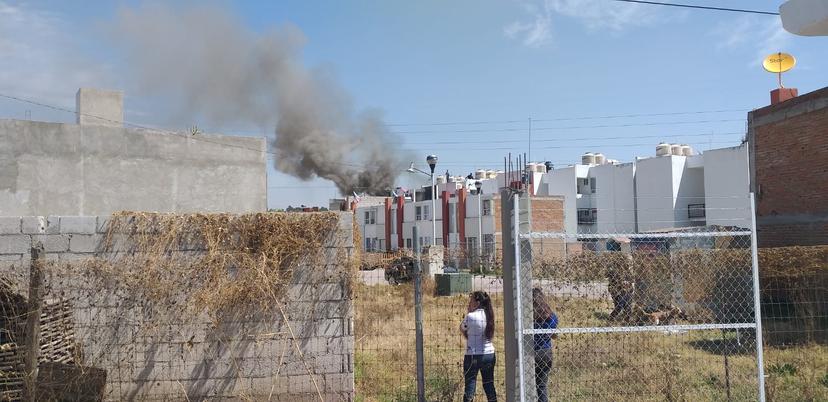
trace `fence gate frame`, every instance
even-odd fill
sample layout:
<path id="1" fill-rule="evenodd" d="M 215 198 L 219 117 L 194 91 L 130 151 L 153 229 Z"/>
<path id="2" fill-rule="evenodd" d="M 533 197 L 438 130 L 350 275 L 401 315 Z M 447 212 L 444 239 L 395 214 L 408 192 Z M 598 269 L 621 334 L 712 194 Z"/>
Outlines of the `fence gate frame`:
<path id="1" fill-rule="evenodd" d="M 524 338 L 538 334 L 616 333 L 679 331 L 721 329 L 749 329 L 755 331 L 757 393 L 760 402 L 766 402 L 765 381 L 760 299 L 755 201 L 754 193 L 749 193 L 751 224 L 750 230 L 723 232 L 704 232 L 712 236 L 750 236 L 750 248 L 753 307 L 753 322 L 643 326 L 619 326 L 543 329 L 534 329 L 530 323 L 528 327 L 523 306 L 523 284 L 528 280 L 531 286 L 531 276 L 522 275 L 522 271 L 531 270 L 532 239 L 553 238 L 562 239 L 581 236 L 593 239 L 597 237 L 609 238 L 617 234 L 570 235 L 563 233 L 531 232 L 530 212 L 531 208 L 530 197 L 520 190 L 505 188 L 501 193 L 503 236 L 505 355 L 507 364 L 506 379 L 506 401 L 527 401 L 534 393 L 534 377 L 523 374 L 534 367 L 534 361 L 527 360 L 524 348 Z M 662 234 L 624 234 L 628 238 L 643 237 L 691 237 L 700 235 L 674 232 Z M 517 374 L 509 370 L 510 361 L 515 361 Z"/>

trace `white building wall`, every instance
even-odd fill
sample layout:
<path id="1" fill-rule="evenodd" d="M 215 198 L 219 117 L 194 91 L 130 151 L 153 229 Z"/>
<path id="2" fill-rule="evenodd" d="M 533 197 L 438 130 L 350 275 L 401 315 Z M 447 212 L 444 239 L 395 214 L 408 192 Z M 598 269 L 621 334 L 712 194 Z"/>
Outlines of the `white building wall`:
<path id="1" fill-rule="evenodd" d="M 749 195 L 749 169 L 748 150 L 746 145 L 706 151 L 703 155 L 704 159 L 704 186 L 707 221 L 707 225 L 737 226 L 743 228 L 750 228 L 751 218 Z"/>
<path id="2" fill-rule="evenodd" d="M 590 169 L 590 175 L 596 179 L 596 193 L 592 197 L 594 206 L 598 211 L 595 231 L 599 233 L 630 233 L 635 231 L 634 174 L 636 169 L 633 163 L 614 165 L 601 165 Z"/>
<path id="3" fill-rule="evenodd" d="M 673 227 L 703 226 L 705 223 L 704 219 L 692 220 L 689 218 L 688 207 L 691 204 L 703 204 L 705 192 L 704 183 L 704 172 L 705 168 L 702 163 L 693 163 L 695 159 L 700 162 L 703 160 L 701 155 L 696 156 L 684 157 L 673 157 L 674 191 L 676 197 L 674 202 L 675 214 L 675 222 Z M 683 161 L 677 160 L 680 158 L 685 160 Z"/>
<path id="4" fill-rule="evenodd" d="M 638 160 L 636 164 L 636 188 L 638 216 L 638 228 L 639 232 L 675 227 L 675 216 L 674 205 L 677 192 L 677 187 L 680 183 L 682 170 L 675 171 L 676 165 L 683 165 L 684 157 L 678 156 L 664 156 Z"/>
<path id="5" fill-rule="evenodd" d="M 546 174 L 542 184 L 546 188 L 539 191 L 539 195 L 544 196 L 560 196 L 564 198 L 564 228 L 567 233 L 577 233 L 578 229 L 577 218 L 577 203 L 578 197 L 576 193 L 576 187 L 578 175 L 578 170 L 577 166 L 571 166 L 563 168 L 554 169 Z"/>

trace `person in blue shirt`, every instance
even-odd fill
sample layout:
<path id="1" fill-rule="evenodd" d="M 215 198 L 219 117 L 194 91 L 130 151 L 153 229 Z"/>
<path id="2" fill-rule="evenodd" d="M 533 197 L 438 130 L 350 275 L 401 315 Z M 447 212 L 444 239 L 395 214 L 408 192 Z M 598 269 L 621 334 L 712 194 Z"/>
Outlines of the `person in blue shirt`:
<path id="1" fill-rule="evenodd" d="M 537 396 L 537 401 L 542 402 L 548 402 L 548 388 L 549 374 L 552 368 L 553 361 L 552 352 L 553 341 L 558 335 L 548 334 L 534 334 L 535 375 Z M 533 288 L 534 329 L 556 329 L 558 325 L 558 318 L 549 305 L 543 292 L 540 288 Z"/>

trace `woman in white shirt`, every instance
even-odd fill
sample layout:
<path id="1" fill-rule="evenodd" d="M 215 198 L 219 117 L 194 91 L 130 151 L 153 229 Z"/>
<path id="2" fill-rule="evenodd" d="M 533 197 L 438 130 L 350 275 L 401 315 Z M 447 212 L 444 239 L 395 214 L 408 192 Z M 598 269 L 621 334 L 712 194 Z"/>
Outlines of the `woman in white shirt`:
<path id="1" fill-rule="evenodd" d="M 463 402 L 469 402 L 473 400 L 476 388 L 477 373 L 481 372 L 483 387 L 489 402 L 497 401 L 494 379 L 495 352 L 492 340 L 495 330 L 495 320 L 490 297 L 486 292 L 476 291 L 471 293 L 467 310 L 468 312 L 461 324 L 460 329 L 467 342 L 464 360 L 464 369 L 465 385 Z"/>

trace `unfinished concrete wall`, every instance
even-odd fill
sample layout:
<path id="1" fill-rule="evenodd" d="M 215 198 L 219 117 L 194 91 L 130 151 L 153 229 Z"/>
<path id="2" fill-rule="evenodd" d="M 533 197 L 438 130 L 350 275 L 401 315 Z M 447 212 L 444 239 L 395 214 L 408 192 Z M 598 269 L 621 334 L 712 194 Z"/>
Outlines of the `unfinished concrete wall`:
<path id="1" fill-rule="evenodd" d="M 353 250 L 352 214 L 343 213 L 324 245 L 322 259 L 312 263 L 302 263 L 294 270 L 284 298 L 284 315 L 247 309 L 223 316 L 219 320 L 211 316 L 158 318 L 150 313 L 151 303 L 146 300 L 130 300 L 89 271 L 82 270 L 63 275 L 62 266 L 82 263 L 93 257 L 106 258 L 101 254 L 107 217 L 59 216 L 0 217 L 0 277 L 11 281 L 15 292 L 26 297 L 30 268 L 30 249 L 35 241 L 44 245 L 47 264 L 58 268 L 45 270 L 46 299 L 68 300 L 71 306 L 74 337 L 76 364 L 106 370 L 106 400 L 203 400 L 207 399 L 297 401 L 318 401 L 320 393 L 325 401 L 352 401 L 354 396 L 354 364 L 353 309 L 350 297 L 350 256 Z M 125 244 L 116 250 L 127 250 Z"/>
<path id="2" fill-rule="evenodd" d="M 61 215 L 108 215 L 116 211 L 129 210 L 168 212 L 224 212 L 237 213 L 263 211 L 267 209 L 266 144 L 264 138 L 180 134 L 119 127 L 51 123 L 15 120 L 0 120 L 0 216 Z"/>
<path id="3" fill-rule="evenodd" d="M 76 95 L 76 123 L 82 125 L 92 125 L 122 127 L 124 118 L 123 105 L 123 92 L 117 91 L 88 88 L 80 88 Z"/>

